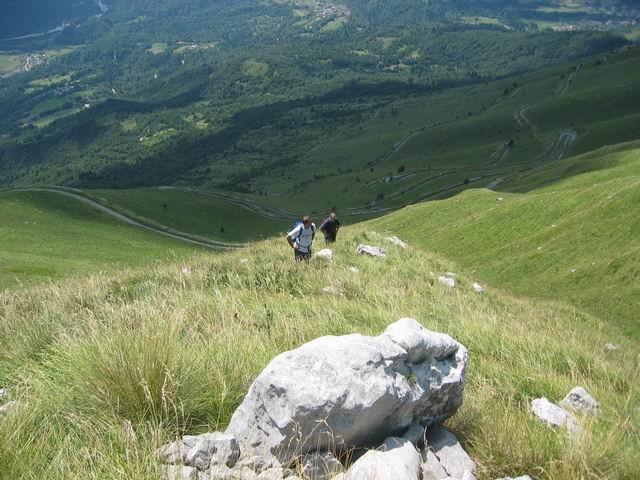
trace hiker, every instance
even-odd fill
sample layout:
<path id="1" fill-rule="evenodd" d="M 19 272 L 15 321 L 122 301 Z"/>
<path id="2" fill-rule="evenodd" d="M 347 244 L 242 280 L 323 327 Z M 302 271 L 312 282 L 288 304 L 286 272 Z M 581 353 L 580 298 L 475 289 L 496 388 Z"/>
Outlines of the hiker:
<path id="1" fill-rule="evenodd" d="M 304 216 L 302 222 L 296 223 L 292 229 L 287 235 L 287 240 L 289 244 L 294 250 L 294 257 L 296 261 L 309 260 L 312 254 L 312 246 L 316 230 L 316 226 L 311 221 L 310 216 Z"/>
<path id="2" fill-rule="evenodd" d="M 338 231 L 340 228 L 341 224 L 336 216 L 335 212 L 331 212 L 329 216 L 323 221 L 320 227 L 321 232 L 324 234 L 325 243 L 328 244 L 334 243 L 336 240 Z"/>

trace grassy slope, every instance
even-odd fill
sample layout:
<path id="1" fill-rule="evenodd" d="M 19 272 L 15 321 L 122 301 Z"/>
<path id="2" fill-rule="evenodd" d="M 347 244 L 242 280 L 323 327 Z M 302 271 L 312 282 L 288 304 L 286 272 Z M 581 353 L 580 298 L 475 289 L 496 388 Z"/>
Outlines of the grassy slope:
<path id="1" fill-rule="evenodd" d="M 44 192 L 0 192 L 0 288 L 13 287 L 19 284 L 56 280 L 79 274 L 84 274 L 98 270 L 145 265 L 161 259 L 181 258 L 193 252 L 197 248 L 125 224 L 76 201 L 57 194 Z"/>
<path id="2" fill-rule="evenodd" d="M 435 281 L 432 275 L 458 268 L 416 249 L 402 250 L 389 245 L 390 258 L 383 262 L 354 255 L 357 243 L 386 243 L 380 237 L 354 226 L 344 231 L 333 264 L 295 265 L 283 240 L 262 242 L 242 252 L 191 258 L 192 275 L 183 274 L 179 263 L 122 272 L 114 276 L 99 274 L 83 281 L 0 294 L 0 337 L 11 339 L 0 353 L 0 385 L 8 387 L 23 405 L 0 423 L 0 477 L 16 479 L 27 478 L 158 478 L 152 449 L 175 434 L 223 428 L 255 376 L 274 355 L 321 335 L 357 332 L 376 334 L 402 316 L 414 316 L 429 328 L 450 333 L 470 348 L 470 364 L 465 405 L 449 424 L 457 432 L 480 465 L 480 480 L 527 472 L 537 479 L 629 479 L 639 477 L 638 450 L 638 370 L 630 367 L 636 361 L 637 343 L 617 335 L 614 329 L 589 316 L 552 303 L 518 299 L 493 289 L 483 296 L 471 292 L 471 278 L 460 276 L 459 289 L 451 290 Z M 602 415 L 584 423 L 585 435 L 574 441 L 532 420 L 528 406 L 531 399 L 543 395 L 557 401 L 576 384 L 584 385 L 602 403 Z M 343 295 L 330 297 L 320 292 L 327 284 L 342 289 Z M 621 345 L 619 350 L 605 354 L 603 347 L 608 340 Z M 353 264 L 362 269 L 359 275 L 349 271 Z"/>
<path id="3" fill-rule="evenodd" d="M 189 192 L 171 189 L 150 188 L 148 189 L 116 190 L 97 190 L 88 192 L 95 196 L 105 199 L 108 203 L 133 212 L 137 215 L 180 231 L 211 239 L 235 243 L 240 243 L 259 239 L 285 232 L 292 222 L 282 221 L 265 218 L 235 204 L 214 198 Z M 225 232 L 220 232 L 222 226 Z"/>
<path id="4" fill-rule="evenodd" d="M 640 295 L 640 220 L 636 208 L 640 200 L 640 142 L 602 149 L 546 166 L 504 187 L 512 193 L 496 192 L 479 189 L 467 191 L 451 199 L 413 206 L 374 222 L 374 228 L 388 228 L 412 243 L 454 259 L 482 280 L 516 293 L 567 301 L 587 310 L 606 321 L 620 326 L 631 336 L 638 338 L 638 299 Z"/>

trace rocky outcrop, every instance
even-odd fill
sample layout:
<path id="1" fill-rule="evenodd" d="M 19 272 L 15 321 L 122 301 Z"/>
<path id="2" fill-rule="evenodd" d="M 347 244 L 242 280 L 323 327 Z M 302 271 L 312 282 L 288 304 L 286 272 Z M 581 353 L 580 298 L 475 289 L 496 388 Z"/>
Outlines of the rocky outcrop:
<path id="1" fill-rule="evenodd" d="M 403 319 L 378 337 L 351 335 L 339 337 L 322 337 L 275 358 L 254 382 L 243 402 L 233 415 L 227 432 L 240 439 L 244 454 L 253 455 L 271 454 L 282 462 L 288 462 L 297 455 L 332 448 L 347 450 L 351 448 L 376 446 L 387 437 L 403 433 L 414 420 L 424 425 L 443 420 L 453 414 L 462 403 L 467 353 L 464 347 L 449 337 L 449 344 L 444 337 L 427 330 L 414 320 Z M 436 338 L 437 345 L 431 345 L 430 340 Z M 408 341 L 411 336 L 418 339 Z"/>
<path id="2" fill-rule="evenodd" d="M 451 288 L 455 288 L 456 286 L 456 281 L 453 277 L 443 276 L 439 276 L 438 279 L 439 282 Z"/>
<path id="3" fill-rule="evenodd" d="M 455 413 L 462 403 L 468 350 L 450 336 L 427 330 L 414 319 L 404 318 L 392 324 L 378 337 L 355 335 L 322 337 L 275 357 L 252 384 L 244 400 L 235 412 L 225 433 L 213 433 L 185 437 L 157 450 L 158 459 L 177 468 L 166 471 L 176 478 L 190 478 L 194 471 L 177 467 L 196 468 L 199 480 L 210 480 L 238 478 L 254 480 L 292 478 L 295 472 L 306 480 L 329 480 L 337 475 L 344 480 L 387 479 L 420 479 L 423 474 L 423 459 L 418 450 L 424 444 L 425 428 L 441 422 Z M 446 455 L 448 444 L 431 451 L 439 463 L 448 466 L 454 474 L 456 462 Z M 339 460 L 364 449 L 370 449 L 346 471 Z M 430 431 L 440 432 L 441 427 L 433 427 Z"/>
<path id="4" fill-rule="evenodd" d="M 364 245 L 360 244 L 357 248 L 356 252 L 357 254 L 370 256 L 376 258 L 387 258 L 387 250 L 383 248 L 375 246 Z"/>

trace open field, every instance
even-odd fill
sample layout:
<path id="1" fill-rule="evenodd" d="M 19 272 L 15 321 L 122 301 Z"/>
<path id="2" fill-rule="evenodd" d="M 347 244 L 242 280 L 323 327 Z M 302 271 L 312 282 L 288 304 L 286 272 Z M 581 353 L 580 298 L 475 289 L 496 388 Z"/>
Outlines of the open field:
<path id="1" fill-rule="evenodd" d="M 638 339 L 638 302 L 640 295 L 640 222 L 636 207 L 640 199 L 640 146 L 637 142 L 602 149 L 545 166 L 499 187 L 499 192 L 482 189 L 472 189 L 446 200 L 417 205 L 374 221 L 371 228 L 388 229 L 415 244 L 453 259 L 483 281 L 518 294 L 565 301 L 586 310 L 618 327 L 628 335 Z"/>
<path id="2" fill-rule="evenodd" d="M 125 266 L 130 267 L 148 265 L 160 260 L 180 259 L 196 251 L 199 247 L 189 245 L 129 226 L 77 201 L 55 193 L 43 192 L 0 192 L 0 289 L 9 288 L 41 282 L 56 281 L 72 276 L 83 275 L 103 270 L 117 270 Z"/>
<path id="3" fill-rule="evenodd" d="M 0 354 L 0 382 L 21 405 L 0 422 L 0 470 L 6 478 L 118 478 L 157 479 L 159 472 L 152 454 L 158 445 L 187 431 L 196 433 L 223 428 L 254 378 L 274 355 L 321 335 L 357 332 L 375 335 L 401 316 L 414 316 L 430 329 L 447 332 L 469 347 L 470 362 L 464 407 L 448 424 L 478 463 L 480 480 L 526 473 L 538 479 L 629 479 L 638 477 L 638 391 L 637 342 L 619 335 L 615 327 L 565 305 L 516 298 L 491 287 L 485 295 L 474 294 L 470 285 L 477 277 L 464 275 L 455 265 L 414 248 L 401 250 L 365 228 L 355 227 L 345 230 L 332 264 L 295 265 L 290 251 L 278 240 L 262 242 L 240 252 L 212 256 L 196 255 L 189 260 L 95 276 L 79 281 L 0 294 L 0 337 L 11 339 Z M 575 440 L 536 422 L 529 413 L 529 402 L 540 395 L 558 401 L 577 383 L 587 388 L 601 403 L 602 415 L 583 422 L 584 434 Z M 390 255 L 386 261 L 377 261 L 354 254 L 359 242 L 387 245 Z M 446 271 L 458 272 L 458 289 L 448 289 L 433 277 Z M 329 284 L 343 292 L 329 297 L 320 290 Z M 620 349 L 606 354 L 604 342 L 615 342 Z M 349 266 L 358 266 L 362 273 L 352 274 Z M 191 266 L 192 273 L 181 273 L 183 265 Z"/>

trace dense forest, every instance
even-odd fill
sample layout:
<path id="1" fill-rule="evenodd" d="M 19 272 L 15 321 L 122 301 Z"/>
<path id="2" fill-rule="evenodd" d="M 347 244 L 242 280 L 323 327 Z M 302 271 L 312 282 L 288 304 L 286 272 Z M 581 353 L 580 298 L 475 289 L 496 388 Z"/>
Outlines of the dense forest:
<path id="1" fill-rule="evenodd" d="M 187 176 L 191 181 L 208 180 L 206 166 L 211 157 L 227 151 L 230 156 L 245 133 L 272 124 L 283 130 L 289 129 L 287 113 L 302 106 L 312 109 L 318 122 L 363 115 L 362 105 L 383 101 L 388 96 L 421 94 L 454 86 L 502 78 L 618 48 L 628 43 L 624 38 L 605 32 L 536 32 L 497 24 L 467 23 L 451 20 L 456 8 L 493 8 L 501 2 L 350 0 L 340 4 L 325 2 L 257 2 L 250 0 L 139 0 L 133 1 L 113 0 L 107 14 L 78 21 L 61 32 L 47 37 L 46 51 L 57 51 L 42 65 L 26 73 L 6 78 L 0 84 L 0 184 L 49 183 L 113 187 L 173 183 Z M 21 46 L 37 47 L 41 39 L 30 39 Z M 291 161 L 283 153 L 277 161 Z"/>

